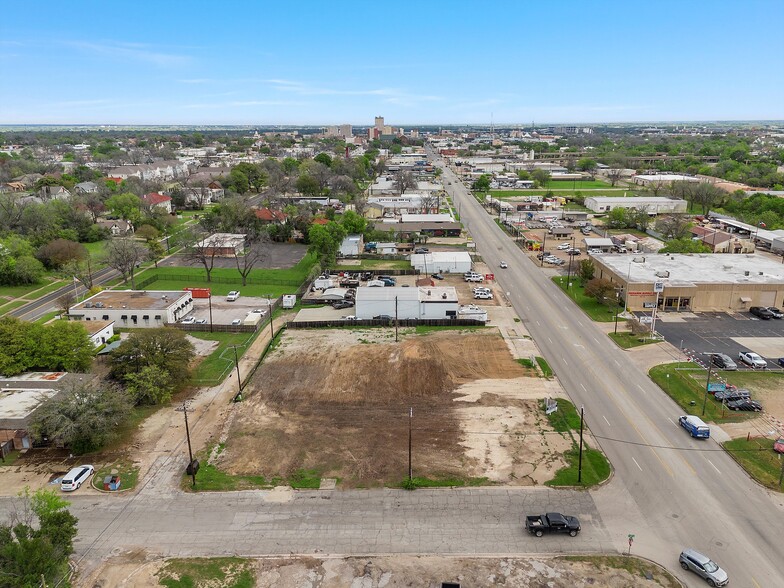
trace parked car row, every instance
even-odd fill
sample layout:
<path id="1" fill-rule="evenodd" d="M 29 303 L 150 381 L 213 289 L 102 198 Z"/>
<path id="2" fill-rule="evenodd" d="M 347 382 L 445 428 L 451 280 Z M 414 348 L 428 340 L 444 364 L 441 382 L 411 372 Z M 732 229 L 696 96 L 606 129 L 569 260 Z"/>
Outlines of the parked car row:
<path id="1" fill-rule="evenodd" d="M 770 307 L 754 306 L 749 308 L 749 312 L 753 315 L 763 320 L 776 319 L 780 319 L 784 318 L 784 313 L 779 309 L 775 307 Z"/>

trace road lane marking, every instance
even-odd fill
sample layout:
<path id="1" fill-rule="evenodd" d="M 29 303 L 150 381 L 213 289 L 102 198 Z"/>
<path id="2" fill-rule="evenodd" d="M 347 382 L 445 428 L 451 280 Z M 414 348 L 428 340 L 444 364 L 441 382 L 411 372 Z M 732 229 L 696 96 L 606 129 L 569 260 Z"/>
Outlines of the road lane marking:
<path id="1" fill-rule="evenodd" d="M 580 384 L 582 388 L 586 393 L 587 391 L 587 389 L 583 383 L 581 382 Z"/>
<path id="2" fill-rule="evenodd" d="M 637 467 L 642 472 L 643 470 L 639 464 L 633 456 L 632 459 Z"/>
<path id="3" fill-rule="evenodd" d="M 617 359 L 613 359 L 614 363 L 619 367 L 620 367 L 620 364 Z"/>
<path id="4" fill-rule="evenodd" d="M 643 387 L 642 386 L 638 384 L 638 388 L 640 389 L 643 394 L 647 396 L 647 394 Z"/>
<path id="5" fill-rule="evenodd" d="M 721 474 L 720 470 L 710 461 L 712 460 L 706 459 L 711 466 L 720 474 Z"/>
<path id="6" fill-rule="evenodd" d="M 757 588 L 761 588 L 761 587 L 757 582 L 753 576 L 752 575 L 751 579 L 754 584 Z"/>
<path id="7" fill-rule="evenodd" d="M 676 425 L 676 424 L 673 420 L 668 417 L 667 418 L 667 419 L 671 424 Z"/>
<path id="8" fill-rule="evenodd" d="M 565 358 L 562 358 L 562 360 L 564 363 L 564 364 L 568 366 L 568 364 Z"/>
<path id="9" fill-rule="evenodd" d="M 537 325 L 541 326 L 541 324 L 538 320 L 536 321 Z"/>
<path id="10" fill-rule="evenodd" d="M 578 320 L 577 322 L 582 328 L 583 326 L 582 322 Z"/>
<path id="11" fill-rule="evenodd" d="M 553 343 L 552 339 L 548 336 L 548 340 L 552 345 Z"/>
<path id="12" fill-rule="evenodd" d="M 609 427 L 610 425 L 611 427 L 610 423 L 606 417 L 607 416 L 602 415 L 602 416 L 607 423 Z"/>
<path id="13" fill-rule="evenodd" d="M 599 340 L 595 337 L 593 337 L 593 340 L 598 344 L 600 344 Z"/>

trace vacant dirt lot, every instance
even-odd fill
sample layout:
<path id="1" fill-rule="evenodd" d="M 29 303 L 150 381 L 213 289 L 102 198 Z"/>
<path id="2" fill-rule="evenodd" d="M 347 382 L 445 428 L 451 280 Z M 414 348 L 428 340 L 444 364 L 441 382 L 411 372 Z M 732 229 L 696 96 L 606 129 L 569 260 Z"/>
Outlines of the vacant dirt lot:
<path id="1" fill-rule="evenodd" d="M 216 465 L 228 473 L 288 477 L 301 469 L 318 471 L 322 477 L 339 478 L 344 487 L 366 487 L 400 483 L 407 476 L 409 408 L 413 408 L 412 432 L 414 476 L 462 480 L 486 477 L 497 483 L 529 485 L 545 482 L 564 464 L 558 455 L 571 445 L 571 439 L 552 432 L 538 405 L 538 399 L 559 394 L 558 384 L 540 378 L 513 360 L 498 330 L 433 332 L 425 335 L 406 334 L 395 344 L 393 329 L 354 329 L 350 330 L 289 330 L 247 387 L 246 401 L 236 407 L 224 434 L 226 449 L 214 458 Z"/>
<path id="2" fill-rule="evenodd" d="M 400 556 L 396 557 L 379 557 L 323 559 L 304 557 L 277 559 L 262 559 L 254 561 L 257 588 L 287 587 L 328 588 L 354 587 L 358 588 L 407 587 L 440 588 L 443 582 L 452 582 L 465 587 L 490 586 L 513 586 L 519 588 L 583 588 L 587 587 L 622 588 L 633 586 L 643 588 L 677 588 L 682 585 L 668 573 L 654 564 L 632 557 L 589 558 L 585 561 L 555 557 L 511 558 L 465 558 Z M 146 559 L 141 553 L 112 559 L 91 579 L 86 578 L 78 585 L 91 588 L 107 588 L 111 586 L 125 588 L 160 586 L 158 574 L 165 561 Z M 208 585 L 217 588 L 229 586 L 230 582 L 211 581 Z"/>

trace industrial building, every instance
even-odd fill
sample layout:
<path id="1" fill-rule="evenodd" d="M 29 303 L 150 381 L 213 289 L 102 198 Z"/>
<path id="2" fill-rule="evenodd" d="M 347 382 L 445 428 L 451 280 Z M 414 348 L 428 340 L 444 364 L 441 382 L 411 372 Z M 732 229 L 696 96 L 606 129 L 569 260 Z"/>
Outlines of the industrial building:
<path id="1" fill-rule="evenodd" d="M 594 212 L 600 213 L 607 212 L 617 208 L 635 208 L 639 210 L 645 209 L 651 215 L 655 215 L 665 213 L 686 213 L 688 204 L 685 200 L 677 199 L 671 199 L 664 197 L 603 197 L 595 196 L 585 198 L 585 206 Z"/>
<path id="2" fill-rule="evenodd" d="M 784 306 L 784 265 L 761 255 L 705 254 L 667 254 L 625 255 L 597 254 L 592 256 L 595 267 L 595 277 L 609 280 L 618 286 L 620 296 L 626 300 L 627 308 L 631 311 L 640 311 L 657 307 L 661 310 L 703 311 L 745 311 L 752 306 Z M 656 283 L 661 291 L 657 294 Z"/>
<path id="3" fill-rule="evenodd" d="M 122 328 L 155 328 L 179 321 L 193 309 L 191 291 L 139 291 L 127 290 L 123 291 L 107 290 L 98 293 L 70 308 L 68 315 L 69 320 L 96 321 L 114 321 L 115 326 Z"/>
<path id="4" fill-rule="evenodd" d="M 420 273 L 424 274 L 441 273 L 456 273 L 463 274 L 472 270 L 472 261 L 469 252 L 431 252 L 433 253 L 415 254 L 411 254 L 411 264 L 414 269 Z"/>
<path id="5" fill-rule="evenodd" d="M 457 293 L 455 287 L 423 287 L 361 287 L 357 289 L 355 300 L 355 314 L 358 319 L 372 319 L 377 316 L 385 315 L 402 320 L 407 319 L 452 319 L 457 318 L 459 307 Z"/>

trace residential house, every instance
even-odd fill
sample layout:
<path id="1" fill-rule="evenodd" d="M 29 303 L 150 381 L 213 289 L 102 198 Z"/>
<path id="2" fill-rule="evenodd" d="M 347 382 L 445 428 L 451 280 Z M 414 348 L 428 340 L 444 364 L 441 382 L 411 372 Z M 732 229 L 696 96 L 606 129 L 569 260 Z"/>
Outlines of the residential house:
<path id="1" fill-rule="evenodd" d="M 285 224 L 287 217 L 287 215 L 281 211 L 273 210 L 266 208 L 260 208 L 254 210 L 256 217 L 264 224 Z"/>
<path id="2" fill-rule="evenodd" d="M 95 224 L 107 230 L 115 237 L 119 236 L 121 237 L 133 233 L 134 229 L 132 225 L 129 221 L 118 219 L 120 220 L 100 220 Z"/>
<path id="3" fill-rule="evenodd" d="M 8 183 L 4 184 L 4 189 L 3 191 L 16 193 L 20 192 L 24 192 L 26 188 L 25 187 L 24 183 L 18 181 L 8 182 Z"/>
<path id="4" fill-rule="evenodd" d="M 136 177 L 142 180 L 148 181 L 152 180 L 169 181 L 174 179 L 187 177 L 189 174 L 189 167 L 187 163 L 175 160 L 168 160 L 136 165 L 128 165 L 120 166 L 111 170 L 108 175 L 114 177 L 124 180 L 130 177 Z"/>
<path id="5" fill-rule="evenodd" d="M 172 201 L 171 197 L 154 192 L 153 193 L 145 194 L 142 198 L 143 202 L 152 209 L 156 208 L 164 211 L 169 215 L 172 211 Z"/>
<path id="6" fill-rule="evenodd" d="M 81 194 L 87 194 L 94 193 L 98 192 L 98 187 L 96 183 L 91 181 L 77 183 L 74 187 L 75 192 Z"/>
<path id="7" fill-rule="evenodd" d="M 61 200 L 66 200 L 70 198 L 71 194 L 64 186 L 43 186 L 39 192 L 41 199 L 45 201 L 54 199 Z"/>

